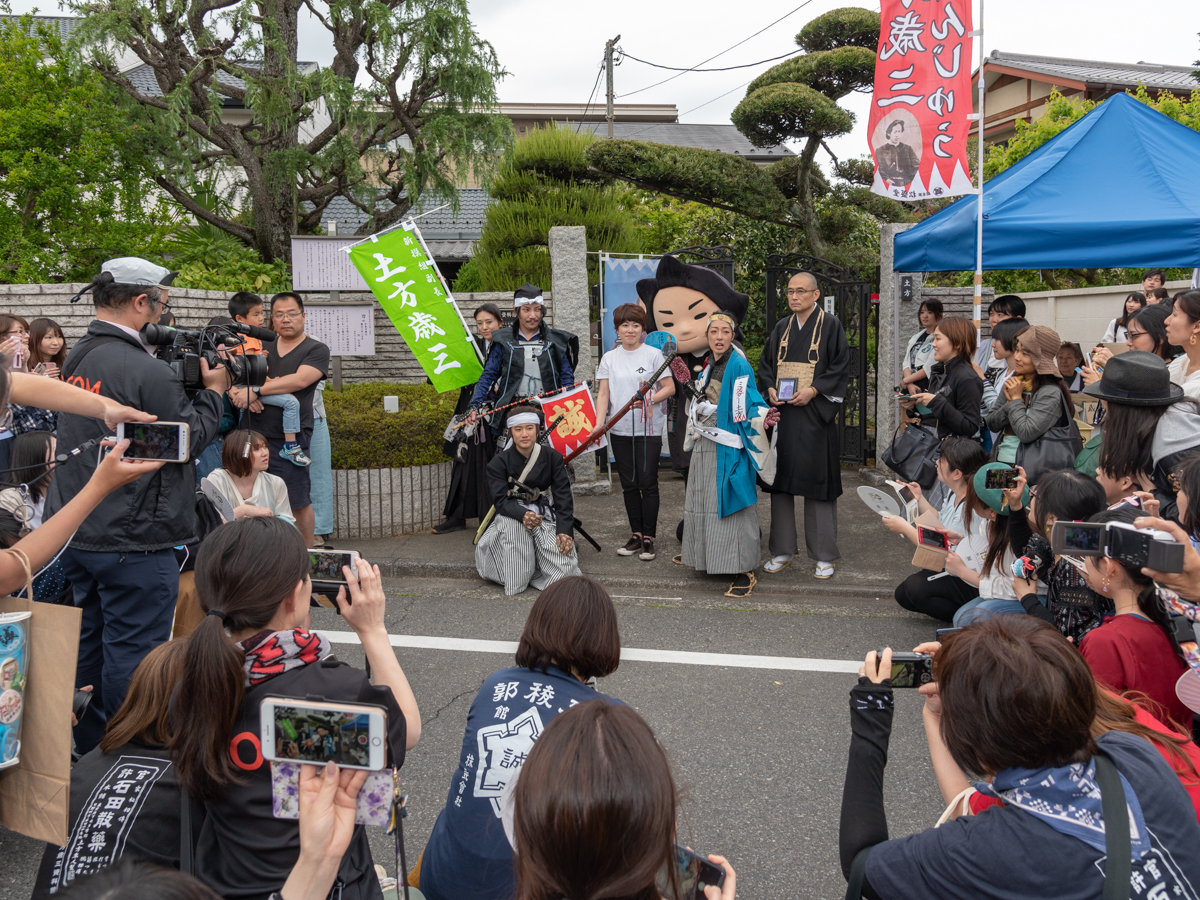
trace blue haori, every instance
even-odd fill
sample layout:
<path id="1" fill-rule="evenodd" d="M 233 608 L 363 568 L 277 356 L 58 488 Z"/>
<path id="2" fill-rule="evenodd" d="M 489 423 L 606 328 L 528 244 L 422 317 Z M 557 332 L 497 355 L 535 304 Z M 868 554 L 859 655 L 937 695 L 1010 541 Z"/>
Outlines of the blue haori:
<path id="1" fill-rule="evenodd" d="M 717 446 L 718 515 L 724 518 L 757 503 L 755 474 L 761 470 L 769 450 L 769 443 L 763 422 L 770 409 L 757 390 L 754 372 L 740 351 L 734 348 L 730 353 L 723 375 L 721 392 L 717 402 L 715 428 L 698 423 L 695 416 L 704 414 L 704 400 L 692 404 L 692 417 L 684 448 L 691 451 L 697 439 L 712 440 Z M 698 378 L 701 390 L 707 387 L 712 370 L 711 359 Z"/>
<path id="2" fill-rule="evenodd" d="M 1094 756 L 1086 765 L 1079 763 L 1063 767 L 1035 769 L 1011 768 L 998 773 L 991 784 L 977 783 L 976 788 L 985 795 L 997 798 L 1040 819 L 1058 832 L 1077 838 L 1102 853 L 1106 853 L 1105 829 L 1100 788 L 1096 779 L 1096 764 Z M 1136 863 L 1152 848 L 1140 804 L 1131 786 L 1124 776 L 1120 775 L 1129 814 L 1132 861 Z"/>

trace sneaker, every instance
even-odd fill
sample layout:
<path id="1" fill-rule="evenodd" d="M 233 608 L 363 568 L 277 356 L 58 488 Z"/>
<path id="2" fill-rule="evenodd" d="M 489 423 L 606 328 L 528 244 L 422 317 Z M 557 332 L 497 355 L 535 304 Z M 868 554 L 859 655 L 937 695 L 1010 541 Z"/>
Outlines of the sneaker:
<path id="1" fill-rule="evenodd" d="M 279 455 L 295 465 L 302 467 L 307 467 L 311 465 L 312 460 L 304 452 L 298 442 L 287 444 L 280 450 Z"/>
<path id="2" fill-rule="evenodd" d="M 772 573 L 778 573 L 788 566 L 793 559 L 793 555 L 780 555 L 774 557 L 763 566 L 765 572 Z"/>
<path id="3" fill-rule="evenodd" d="M 818 561 L 814 571 L 814 577 L 821 580 L 827 580 L 833 577 L 835 573 L 835 567 L 832 562 Z"/>
<path id="4" fill-rule="evenodd" d="M 432 532 L 436 534 L 444 534 L 464 530 L 466 526 L 464 521 L 459 519 L 450 518 L 433 527 Z"/>
<path id="5" fill-rule="evenodd" d="M 629 540 L 625 546 L 617 550 L 617 554 L 623 556 L 632 556 L 640 552 L 642 548 L 642 539 L 634 534 Z"/>
<path id="6" fill-rule="evenodd" d="M 654 545 L 654 538 L 650 537 L 643 537 L 641 544 L 642 549 L 638 559 L 645 561 L 651 561 L 655 559 L 656 555 Z"/>

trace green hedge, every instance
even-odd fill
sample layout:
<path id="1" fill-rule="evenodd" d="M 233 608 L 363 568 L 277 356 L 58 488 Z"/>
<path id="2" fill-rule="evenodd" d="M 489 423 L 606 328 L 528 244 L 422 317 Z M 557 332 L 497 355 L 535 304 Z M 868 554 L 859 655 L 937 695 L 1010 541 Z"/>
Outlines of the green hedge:
<path id="1" fill-rule="evenodd" d="M 456 406 L 458 391 L 438 394 L 430 384 L 365 383 L 348 385 L 340 392 L 327 389 L 324 394 L 332 448 L 332 468 L 337 469 L 355 469 L 381 467 L 406 467 L 440 463 L 448 460 L 442 452 L 443 434 Z M 398 396 L 400 412 L 396 413 L 383 412 L 384 395 Z"/>

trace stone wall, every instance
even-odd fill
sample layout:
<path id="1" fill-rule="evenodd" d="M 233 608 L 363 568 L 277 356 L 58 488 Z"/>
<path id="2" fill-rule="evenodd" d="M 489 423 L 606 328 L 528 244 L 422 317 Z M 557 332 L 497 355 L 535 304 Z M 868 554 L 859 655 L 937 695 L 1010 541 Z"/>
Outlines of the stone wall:
<path id="1" fill-rule="evenodd" d="M 29 320 L 44 316 L 55 320 L 62 326 L 70 347 L 83 336 L 95 313 L 89 294 L 73 305 L 69 301 L 85 284 L 0 285 L 0 312 L 16 313 Z M 375 307 L 375 356 L 342 357 L 342 383 L 375 381 L 421 383 L 427 379 L 415 358 L 380 306 L 376 302 Z M 181 289 L 171 289 L 168 299 L 179 325 L 186 328 L 198 328 L 215 315 L 228 315 L 228 292 Z M 507 292 L 460 294 L 456 298 L 470 328 L 472 315 L 478 306 L 489 301 L 497 304 L 504 312 L 512 309 L 512 294 Z M 370 294 L 342 292 L 338 302 L 349 304 L 374 303 Z M 305 303 L 320 304 L 330 302 L 327 294 L 305 293 Z M 551 325 L 554 320 L 554 306 L 551 291 L 544 294 L 547 302 L 546 321 Z"/>

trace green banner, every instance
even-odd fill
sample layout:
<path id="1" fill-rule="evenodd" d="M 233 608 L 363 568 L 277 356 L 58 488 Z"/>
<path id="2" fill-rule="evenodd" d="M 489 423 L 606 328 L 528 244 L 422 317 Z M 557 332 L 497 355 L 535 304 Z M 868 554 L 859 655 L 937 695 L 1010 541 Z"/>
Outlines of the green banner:
<path id="1" fill-rule="evenodd" d="M 368 239 L 347 249 L 349 256 L 399 333 L 405 340 L 437 391 L 444 392 L 475 383 L 483 372 L 477 351 L 460 311 L 413 222 L 407 222 L 401 227 Z"/>

